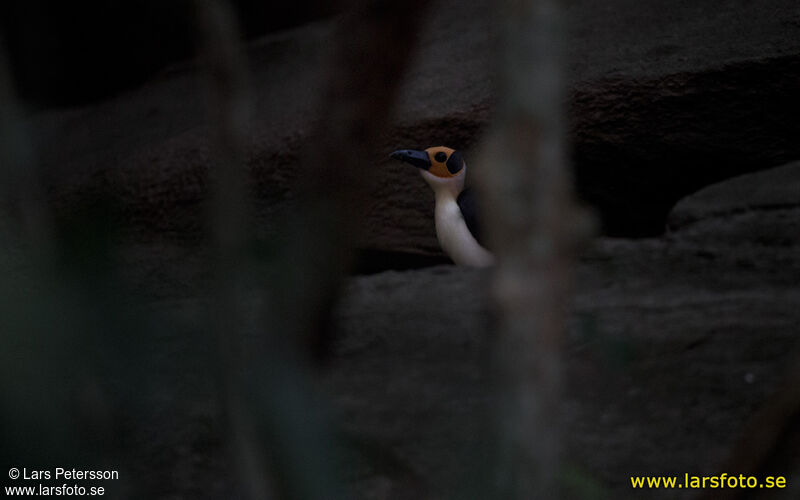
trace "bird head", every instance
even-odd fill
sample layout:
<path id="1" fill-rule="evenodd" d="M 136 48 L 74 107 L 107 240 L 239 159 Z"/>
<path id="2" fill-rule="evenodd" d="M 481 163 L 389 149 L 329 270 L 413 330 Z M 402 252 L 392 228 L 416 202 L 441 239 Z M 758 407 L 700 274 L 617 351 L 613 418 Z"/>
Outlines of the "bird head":
<path id="1" fill-rule="evenodd" d="M 464 184 L 466 165 L 460 152 L 444 146 L 426 148 L 425 150 L 414 150 L 410 149 L 394 151 L 390 156 L 419 168 L 422 176 L 435 192 L 446 190 L 450 191 L 456 196 L 462 191 Z"/>

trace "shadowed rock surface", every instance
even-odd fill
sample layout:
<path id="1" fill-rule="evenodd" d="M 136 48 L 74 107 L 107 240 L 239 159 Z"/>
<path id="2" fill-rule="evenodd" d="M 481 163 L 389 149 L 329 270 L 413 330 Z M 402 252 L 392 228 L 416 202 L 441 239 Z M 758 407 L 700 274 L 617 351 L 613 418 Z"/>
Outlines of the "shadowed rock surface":
<path id="1" fill-rule="evenodd" d="M 654 490 L 632 493 L 630 475 L 708 475 L 720 473 L 731 447 L 759 407 L 780 386 L 784 373 L 800 351 L 800 191 L 786 189 L 800 181 L 800 166 L 796 163 L 713 185 L 679 203 L 671 219 L 684 221 L 660 239 L 596 239 L 582 255 L 577 269 L 565 358 L 567 384 L 563 415 L 566 440 L 566 482 L 569 491 L 591 498 L 691 498 L 685 490 Z M 340 466 L 355 497 L 364 499 L 483 498 L 480 488 L 492 459 L 488 446 L 494 405 L 491 367 L 493 338 L 486 272 L 449 266 L 402 272 L 391 271 L 350 279 L 335 317 L 336 333 L 331 358 L 320 374 L 322 391 L 329 397 L 342 453 Z M 126 270 L 135 283 L 164 297 L 149 307 L 171 325 L 171 334 L 156 339 L 147 362 L 156 385 L 146 411 L 131 420 L 136 452 L 164 464 L 158 475 L 150 472 L 151 461 L 139 462 L 146 491 L 155 499 L 189 494 L 194 498 L 221 498 L 226 484 L 213 406 L 208 403 L 213 384 L 207 369 L 208 344 L 193 336 L 207 299 L 196 297 L 196 283 L 204 274 L 203 256 L 172 251 L 160 243 L 128 253 Z M 800 462 L 798 450 L 789 446 L 767 473 L 786 476 L 790 487 L 760 498 L 796 499 Z M 267 326 L 253 323 L 254 335 Z"/>
<path id="2" fill-rule="evenodd" d="M 572 142 L 578 188 L 583 199 L 597 207 L 607 233 L 619 235 L 653 235 L 662 233 L 667 212 L 678 199 L 709 183 L 744 172 L 766 168 L 800 157 L 799 99 L 795 84 L 800 76 L 800 14 L 793 0 L 672 2 L 619 0 L 602 3 L 576 0 L 568 4 L 569 38 L 567 56 Z M 201 234 L 203 206 L 208 184 L 208 154 L 201 80 L 194 64 L 176 65 L 139 89 L 93 106 L 39 113 L 34 120 L 39 155 L 51 181 L 50 192 L 60 207 L 82 193 L 104 190 L 120 203 L 123 216 L 138 230 L 192 239 Z M 474 146 L 490 117 L 494 101 L 490 30 L 491 2 L 444 2 L 426 20 L 427 28 L 419 42 L 419 59 L 409 72 L 405 92 L 397 107 L 395 128 L 373 160 L 384 173 L 363 223 L 366 230 L 362 247 L 378 251 L 441 255 L 433 233 L 431 196 L 415 171 L 386 157 L 394 148 L 446 144 L 465 151 Z M 291 203 L 299 156 L 315 116 L 331 32 L 337 24 L 334 19 L 275 34 L 248 45 L 253 80 L 255 123 L 247 163 L 254 180 L 254 199 L 262 232 L 271 232 L 278 207 Z"/>
<path id="3" fill-rule="evenodd" d="M 734 439 L 763 400 L 776 389 L 800 345 L 800 288 L 800 190 L 785 191 L 800 180 L 800 164 L 791 165 L 718 184 L 681 202 L 676 212 L 694 216 L 694 222 L 658 239 L 634 240 L 600 238 L 580 258 L 566 358 L 568 385 L 564 414 L 569 482 L 574 488 L 595 490 L 599 498 L 687 498 L 667 489 L 632 495 L 630 475 L 709 475 L 717 473 Z M 407 485 L 425 484 L 434 499 L 469 490 L 470 467 L 489 459 L 480 439 L 486 431 L 486 415 L 493 410 L 489 365 L 491 340 L 485 292 L 486 274 L 450 267 L 403 273 L 389 273 L 353 279 L 340 312 L 341 332 L 334 363 L 325 378 L 338 403 L 342 425 L 353 434 L 382 444 L 386 453 L 404 466 L 381 470 L 374 467 L 359 480 L 364 489 L 383 478 L 397 497 L 376 495 L 370 498 L 414 498 Z M 774 473 L 795 477 L 800 473 L 800 452 L 794 451 Z M 709 213 L 703 207 L 748 206 L 746 210 Z M 769 498 L 794 498 L 797 486 Z M 779 205 L 764 205 L 767 199 L 784 201 Z"/>

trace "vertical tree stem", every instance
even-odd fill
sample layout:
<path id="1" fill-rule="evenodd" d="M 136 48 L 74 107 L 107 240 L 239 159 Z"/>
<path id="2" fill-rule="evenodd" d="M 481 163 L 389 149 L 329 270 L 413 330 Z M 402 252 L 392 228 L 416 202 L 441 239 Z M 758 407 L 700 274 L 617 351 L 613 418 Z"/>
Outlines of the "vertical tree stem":
<path id="1" fill-rule="evenodd" d="M 231 7 L 223 0 L 195 0 L 202 54 L 208 69 L 208 120 L 214 169 L 210 173 L 214 183 L 211 219 L 216 252 L 213 323 L 219 351 L 218 388 L 221 415 L 237 473 L 235 484 L 241 485 L 241 492 L 247 498 L 257 500 L 270 498 L 270 490 L 267 480 L 267 467 L 255 433 L 245 401 L 244 386 L 241 375 L 243 321 L 241 308 L 243 277 L 248 265 L 246 227 L 248 194 L 244 161 L 250 121 L 248 106 L 250 101 L 246 62 L 240 42 L 237 21 Z"/>
<path id="2" fill-rule="evenodd" d="M 561 436 L 559 406 L 562 381 L 561 368 L 561 348 L 566 294 L 571 264 L 571 227 L 574 212 L 569 176 L 565 168 L 562 97 L 560 18 L 555 0 L 505 0 L 499 22 L 501 41 L 498 60 L 501 66 L 500 102 L 496 121 L 483 149 L 478 173 L 486 196 L 492 242 L 498 258 L 493 287 L 500 328 L 498 356 L 505 383 L 501 419 L 500 497 L 526 500 L 559 498 L 558 484 Z"/>

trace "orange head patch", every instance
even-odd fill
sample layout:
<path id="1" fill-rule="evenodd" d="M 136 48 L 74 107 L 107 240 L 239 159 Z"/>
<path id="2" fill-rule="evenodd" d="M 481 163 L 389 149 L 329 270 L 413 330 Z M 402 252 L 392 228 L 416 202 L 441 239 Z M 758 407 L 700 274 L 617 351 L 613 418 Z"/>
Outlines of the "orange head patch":
<path id="1" fill-rule="evenodd" d="M 463 169 L 464 163 L 463 157 L 459 152 L 447 147 L 441 146 L 436 147 L 430 147 L 425 150 L 428 154 L 431 164 L 428 170 L 431 174 L 441 178 L 447 178 L 454 177 Z"/>

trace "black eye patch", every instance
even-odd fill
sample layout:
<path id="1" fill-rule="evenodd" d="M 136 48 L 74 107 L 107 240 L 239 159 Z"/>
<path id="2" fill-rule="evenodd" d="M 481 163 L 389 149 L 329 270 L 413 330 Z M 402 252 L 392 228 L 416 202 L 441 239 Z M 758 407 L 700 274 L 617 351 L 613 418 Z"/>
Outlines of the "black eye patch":
<path id="1" fill-rule="evenodd" d="M 441 151 L 434 156 L 434 159 L 438 162 L 442 163 L 446 161 L 447 160 L 447 156 L 445 152 Z"/>
<path id="2" fill-rule="evenodd" d="M 451 174 L 455 174 L 460 171 L 463 167 L 464 162 L 461 153 L 455 150 L 450 156 L 446 164 L 448 170 Z"/>

